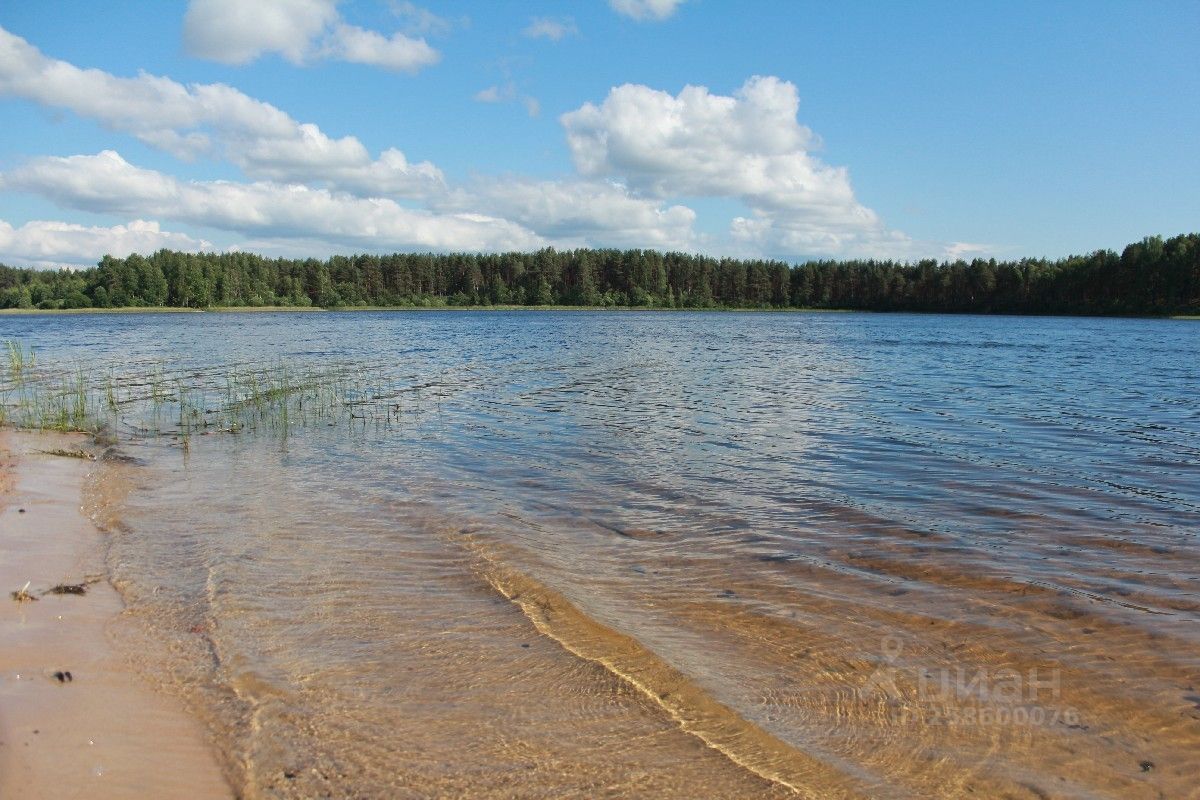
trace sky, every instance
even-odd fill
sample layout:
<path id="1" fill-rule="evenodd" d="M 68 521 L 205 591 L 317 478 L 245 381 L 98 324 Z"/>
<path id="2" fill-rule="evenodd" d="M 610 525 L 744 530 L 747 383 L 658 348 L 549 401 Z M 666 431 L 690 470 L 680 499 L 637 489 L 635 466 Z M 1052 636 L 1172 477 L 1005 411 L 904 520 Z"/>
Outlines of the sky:
<path id="1" fill-rule="evenodd" d="M 741 257 L 919 259 L 1057 257 L 1200 229 L 1200 2 L 814 2 L 766 0 L 490 0 L 193 0 L 107 3 L 46 2 L 0 4 L 0 263 L 34 267 L 88 266 L 107 253 L 244 250 L 291 258 L 362 252 L 535 250 L 544 247 L 639 247 Z"/>

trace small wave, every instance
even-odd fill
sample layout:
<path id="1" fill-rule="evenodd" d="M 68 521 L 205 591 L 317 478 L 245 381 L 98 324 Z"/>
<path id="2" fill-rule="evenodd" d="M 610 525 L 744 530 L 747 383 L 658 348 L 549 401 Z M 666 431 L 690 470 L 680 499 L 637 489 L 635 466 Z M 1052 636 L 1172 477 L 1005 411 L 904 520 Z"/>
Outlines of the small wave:
<path id="1" fill-rule="evenodd" d="M 477 538 L 468 534 L 462 536 L 467 547 L 478 557 L 478 572 L 494 589 L 520 609 L 540 633 L 556 641 L 571 654 L 600 665 L 650 699 L 680 725 L 681 729 L 695 736 L 739 766 L 764 779 L 808 798 L 860 798 L 868 796 L 851 778 L 830 765 L 791 746 L 741 716 L 708 694 L 705 690 L 633 638 L 611 629 L 588 616 L 557 592 L 505 564 Z"/>

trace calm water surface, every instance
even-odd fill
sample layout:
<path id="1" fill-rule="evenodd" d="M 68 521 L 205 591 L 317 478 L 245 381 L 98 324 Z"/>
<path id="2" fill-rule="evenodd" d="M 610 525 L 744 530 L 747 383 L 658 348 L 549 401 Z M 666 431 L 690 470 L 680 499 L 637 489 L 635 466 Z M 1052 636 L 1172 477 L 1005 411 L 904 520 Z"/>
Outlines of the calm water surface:
<path id="1" fill-rule="evenodd" d="M 1200 324 L 1180 321 L 835 314 L 481 313 L 405 313 L 0 317 L 0 337 L 34 344 L 42 361 L 132 371 L 152 362 L 191 369 L 238 362 L 369 365 L 402 389 L 390 424 L 367 419 L 179 441 L 121 434 L 120 451 L 134 460 L 103 467 L 93 504 L 111 532 L 109 567 L 130 606 L 116 633 L 147 677 L 180 694 L 210 724 L 236 786 L 246 797 L 1192 797 L 1200 764 Z"/>

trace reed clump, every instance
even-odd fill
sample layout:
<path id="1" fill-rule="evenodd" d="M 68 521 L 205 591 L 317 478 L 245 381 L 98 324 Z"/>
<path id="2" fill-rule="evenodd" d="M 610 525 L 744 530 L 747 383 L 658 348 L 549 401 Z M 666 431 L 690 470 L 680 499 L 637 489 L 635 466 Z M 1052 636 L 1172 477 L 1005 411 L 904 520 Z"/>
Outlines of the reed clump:
<path id="1" fill-rule="evenodd" d="M 290 363 L 286 361 L 174 366 L 159 362 L 134 362 L 111 365 L 49 363 L 38 359 L 33 349 L 16 342 L 6 342 L 7 367 L 0 381 L 0 425 L 23 429 L 103 433 L 110 437 L 171 437 L 187 447 L 193 436 L 219 433 L 234 434 L 255 431 L 271 431 L 285 435 L 294 428 L 316 425 L 389 425 L 399 418 L 402 394 L 412 389 L 395 384 L 380 366 L 353 362 Z M 91 457 L 83 451 L 53 451 L 53 455 Z"/>

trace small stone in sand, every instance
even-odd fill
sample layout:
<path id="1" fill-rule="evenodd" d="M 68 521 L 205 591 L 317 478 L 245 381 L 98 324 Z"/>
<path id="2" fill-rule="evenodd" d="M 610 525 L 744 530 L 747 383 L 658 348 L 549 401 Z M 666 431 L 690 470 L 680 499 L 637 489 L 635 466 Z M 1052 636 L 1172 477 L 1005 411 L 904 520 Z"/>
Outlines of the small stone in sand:
<path id="1" fill-rule="evenodd" d="M 73 682 L 73 677 L 70 671 L 56 671 L 51 675 L 60 683 Z"/>

